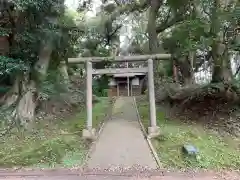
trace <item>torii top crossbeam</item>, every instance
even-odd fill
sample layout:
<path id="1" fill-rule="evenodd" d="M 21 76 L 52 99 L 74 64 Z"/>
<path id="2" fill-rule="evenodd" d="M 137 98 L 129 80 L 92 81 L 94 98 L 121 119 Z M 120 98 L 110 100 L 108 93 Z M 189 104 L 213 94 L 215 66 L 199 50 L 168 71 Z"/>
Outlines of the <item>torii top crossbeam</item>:
<path id="1" fill-rule="evenodd" d="M 125 56 L 107 57 L 86 57 L 72 58 L 68 58 L 68 63 L 74 64 L 88 62 L 98 62 L 105 61 L 122 62 L 140 61 L 144 61 L 149 59 L 156 60 L 166 60 L 171 58 L 171 54 L 154 54 L 152 55 L 141 55 L 129 56 Z"/>

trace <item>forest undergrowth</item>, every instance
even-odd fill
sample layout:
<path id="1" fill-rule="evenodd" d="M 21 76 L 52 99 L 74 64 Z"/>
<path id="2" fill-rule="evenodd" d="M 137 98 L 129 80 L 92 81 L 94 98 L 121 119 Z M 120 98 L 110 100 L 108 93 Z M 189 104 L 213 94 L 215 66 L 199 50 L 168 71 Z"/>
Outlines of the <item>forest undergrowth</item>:
<path id="1" fill-rule="evenodd" d="M 153 144 L 157 151 L 162 163 L 165 168 L 174 169 L 225 169 L 237 169 L 240 165 L 240 110 L 239 103 L 237 96 L 233 96 L 234 91 L 230 91 L 230 88 L 224 88 L 221 90 L 219 85 L 210 84 L 212 85 L 196 86 L 176 91 L 172 90 L 172 94 L 167 96 L 162 94 L 161 99 L 158 95 L 157 100 L 157 123 L 161 129 L 161 135 L 158 137 L 152 140 Z M 137 99 L 141 119 L 146 128 L 148 127 L 149 108 L 149 104 L 145 95 Z M 196 158 L 185 156 L 182 151 L 182 147 L 187 144 L 191 144 L 197 148 L 199 152 Z M 156 94 L 160 94 L 158 91 Z"/>
<path id="2" fill-rule="evenodd" d="M 83 87 L 84 79 L 71 77 L 71 81 L 68 85 L 68 89 L 61 89 L 63 86 L 52 81 L 46 80 L 41 93 L 42 98 L 38 107 L 35 121 L 29 124 L 29 128 L 27 129 L 15 126 L 6 131 L 3 130 L 7 128 L 8 123 L 2 123 L 1 127 L 2 133 L 0 147 L 0 168 L 19 167 L 36 167 L 41 168 L 70 167 L 81 166 L 85 160 L 86 154 L 90 144 L 82 139 L 82 131 L 85 126 L 86 122 L 85 100 Z M 97 98 L 95 96 L 93 103 L 93 127 L 98 128 L 106 116 L 110 106 L 108 99 L 103 97 Z"/>

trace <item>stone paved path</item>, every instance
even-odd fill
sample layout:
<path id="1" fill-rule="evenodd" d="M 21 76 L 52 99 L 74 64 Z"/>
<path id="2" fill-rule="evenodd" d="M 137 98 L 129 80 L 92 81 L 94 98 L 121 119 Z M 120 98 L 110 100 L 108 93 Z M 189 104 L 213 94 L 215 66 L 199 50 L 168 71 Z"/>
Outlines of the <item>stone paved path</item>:
<path id="1" fill-rule="evenodd" d="M 113 109 L 113 113 L 112 118 L 106 123 L 104 128 L 97 142 L 94 150 L 88 163 L 88 168 L 93 168 L 108 169 L 114 167 L 126 167 L 139 166 L 150 169 L 156 169 L 157 165 L 155 160 L 152 155 L 150 150 L 141 130 L 137 117 L 137 113 L 133 103 L 134 102 L 132 97 L 121 97 L 116 100 Z"/>

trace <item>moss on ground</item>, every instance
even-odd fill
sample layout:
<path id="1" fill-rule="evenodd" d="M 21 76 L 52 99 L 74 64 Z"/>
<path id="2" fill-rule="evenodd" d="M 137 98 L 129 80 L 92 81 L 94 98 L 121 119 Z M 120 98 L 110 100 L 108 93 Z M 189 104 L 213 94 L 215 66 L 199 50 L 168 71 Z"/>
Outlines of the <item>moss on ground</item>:
<path id="1" fill-rule="evenodd" d="M 164 167 L 169 168 L 178 168 L 182 169 L 191 168 L 218 169 L 225 168 L 229 168 L 238 169 L 240 166 L 240 151 L 239 149 L 240 139 L 229 136 L 221 136 L 216 132 L 206 129 L 201 126 L 197 124 L 189 124 L 183 123 L 177 120 L 167 119 L 161 107 L 157 107 L 157 122 L 161 129 L 162 135 L 152 140 L 154 146 L 157 152 Z M 149 115 L 148 106 L 148 102 L 139 102 L 138 104 L 140 116 L 145 127 L 147 128 L 148 124 Z M 182 146 L 189 143 L 195 145 L 199 151 L 199 155 L 195 158 L 190 158 L 183 155 L 182 150 Z"/>
<path id="2" fill-rule="evenodd" d="M 85 126 L 86 122 L 86 115 L 85 110 L 81 110 L 81 111 L 72 117 L 68 119 L 47 121 L 43 120 L 35 124 L 33 132 L 23 132 L 21 133 L 17 131 L 13 132 L 11 135 L 7 136 L 1 138 L 0 149 L 0 166 L 3 167 L 25 166 L 36 167 L 43 167 L 47 168 L 52 167 L 67 167 L 80 166 L 83 162 L 85 158 L 88 147 L 86 145 L 81 139 L 81 135 L 82 131 Z M 109 103 L 107 98 L 100 98 L 100 101 L 94 105 L 93 110 L 93 126 L 97 127 L 104 119 L 109 107 Z"/>

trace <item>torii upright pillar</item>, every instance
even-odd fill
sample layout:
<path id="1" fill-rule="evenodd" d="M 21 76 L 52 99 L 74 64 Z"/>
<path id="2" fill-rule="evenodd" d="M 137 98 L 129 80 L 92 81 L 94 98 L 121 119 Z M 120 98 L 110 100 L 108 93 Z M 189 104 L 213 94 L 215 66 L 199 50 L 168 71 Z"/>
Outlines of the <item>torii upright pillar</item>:
<path id="1" fill-rule="evenodd" d="M 148 84 L 149 102 L 149 106 L 150 122 L 150 126 L 148 128 L 148 134 L 150 138 L 153 137 L 158 136 L 160 133 L 160 129 L 157 125 L 156 116 L 156 111 L 155 98 L 154 81 L 153 63 L 153 61 L 152 59 L 148 59 Z"/>
<path id="2" fill-rule="evenodd" d="M 86 100 L 87 114 L 87 118 L 86 129 L 83 130 L 83 137 L 86 138 L 90 139 L 94 139 L 96 135 L 96 131 L 92 126 L 92 77 L 92 62 L 86 62 L 86 76 L 87 74 L 86 81 Z"/>

